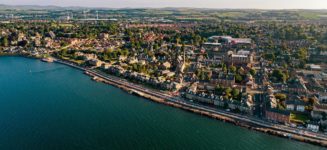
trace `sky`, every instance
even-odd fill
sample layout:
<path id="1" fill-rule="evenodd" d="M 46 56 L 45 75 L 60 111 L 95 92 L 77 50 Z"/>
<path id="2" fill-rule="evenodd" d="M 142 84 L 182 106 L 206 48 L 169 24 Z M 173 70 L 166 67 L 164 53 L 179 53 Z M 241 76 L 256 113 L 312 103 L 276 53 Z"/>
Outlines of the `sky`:
<path id="1" fill-rule="evenodd" d="M 69 6 L 96 7 L 120 8 L 124 8 L 128 7 L 132 8 L 149 7 L 159 8 L 168 7 L 185 7 L 208 8 L 244 8 L 267 9 L 327 9 L 327 0 L 0 0 L 0 4 L 15 5 L 46 5 Z"/>

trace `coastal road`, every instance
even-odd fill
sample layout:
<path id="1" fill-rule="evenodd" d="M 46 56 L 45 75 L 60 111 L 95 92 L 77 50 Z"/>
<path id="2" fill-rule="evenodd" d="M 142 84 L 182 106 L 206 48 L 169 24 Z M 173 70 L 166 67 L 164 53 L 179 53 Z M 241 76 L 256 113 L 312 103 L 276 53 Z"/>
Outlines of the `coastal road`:
<path id="1" fill-rule="evenodd" d="M 164 92 L 152 89 L 149 89 L 137 84 L 132 83 L 124 79 L 106 74 L 102 72 L 94 70 L 84 68 L 80 67 L 68 62 L 58 61 L 57 59 L 57 62 L 65 64 L 82 70 L 90 73 L 96 76 L 114 83 L 120 85 L 130 88 L 136 91 L 140 92 L 153 96 L 164 99 L 164 100 L 178 104 L 188 107 L 216 114 L 224 116 L 241 121 L 242 121 L 254 124 L 259 126 L 268 128 L 285 133 L 290 134 L 299 135 L 306 139 L 313 139 L 318 140 L 327 141 L 327 136 L 323 134 L 304 130 L 290 127 L 283 125 L 272 123 L 256 118 L 237 114 L 225 111 L 191 102 L 180 97 L 176 97 Z"/>
<path id="2" fill-rule="evenodd" d="M 327 140 L 327 136 L 326 135 L 308 131 L 304 130 L 301 131 L 300 129 L 288 127 L 288 126 L 272 123 L 256 118 L 243 115 L 241 115 L 229 112 L 222 110 L 216 109 L 212 107 L 206 106 L 199 104 L 191 102 L 180 97 L 175 97 L 166 93 L 159 91 L 151 89 L 145 88 L 143 86 L 129 82 L 127 80 L 119 78 L 120 77 L 111 76 L 102 72 L 93 70 L 87 70 L 87 71 L 100 77 L 108 80 L 117 84 L 120 84 L 132 89 L 154 96 L 164 99 L 168 101 L 176 103 L 185 106 L 205 111 L 212 113 L 218 114 L 223 116 L 227 116 L 234 119 L 247 122 L 258 125 L 263 127 L 270 128 L 276 130 L 294 134 L 312 138 L 319 140 Z"/>

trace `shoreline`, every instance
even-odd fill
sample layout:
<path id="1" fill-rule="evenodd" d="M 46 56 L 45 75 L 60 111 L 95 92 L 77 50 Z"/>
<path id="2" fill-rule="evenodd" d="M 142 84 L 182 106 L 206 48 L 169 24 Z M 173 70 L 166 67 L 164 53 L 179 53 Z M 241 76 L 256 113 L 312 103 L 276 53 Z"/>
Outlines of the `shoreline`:
<path id="1" fill-rule="evenodd" d="M 109 79 L 111 75 L 105 75 L 105 76 L 94 71 L 86 68 L 81 67 L 71 62 L 66 61 L 55 58 L 54 63 L 59 63 L 82 71 L 92 79 L 96 81 L 111 85 L 121 89 L 131 94 L 145 98 L 154 102 L 170 106 L 201 115 L 225 122 L 248 129 L 265 133 L 271 135 L 306 143 L 312 144 L 318 146 L 327 147 L 327 140 L 316 137 L 314 137 L 307 135 L 301 135 L 288 132 L 283 129 L 277 128 L 268 127 L 259 122 L 247 121 L 246 116 L 241 116 L 242 118 L 231 117 L 230 114 L 219 113 L 219 112 L 212 110 L 205 110 L 205 106 L 199 107 L 195 106 L 191 106 L 184 102 L 172 101 L 168 96 L 159 97 L 152 93 L 154 91 L 147 91 L 153 89 L 143 88 L 140 89 L 146 89 L 146 92 L 142 91 L 138 88 L 132 88 L 131 85 L 125 85 L 120 82 L 121 78 L 113 76 L 117 79 Z M 14 54 L 12 55 L 0 55 L 0 56 L 20 56 L 28 58 L 40 59 L 32 56 L 23 55 L 19 54 Z M 120 81 L 114 81 L 118 79 Z M 154 93 L 159 93 L 158 91 Z M 164 95 L 161 91 L 160 93 Z"/>
<path id="2" fill-rule="evenodd" d="M 230 117 L 227 115 L 220 114 L 213 112 L 207 111 L 197 107 L 191 107 L 188 105 L 182 103 L 178 103 L 170 101 L 164 98 L 156 97 L 158 96 L 151 95 L 151 92 L 146 93 L 139 90 L 135 88 L 131 88 L 131 86 L 127 86 L 122 84 L 117 81 L 110 80 L 103 76 L 91 70 L 81 67 L 75 65 L 71 63 L 59 60 L 54 61 L 71 67 L 84 71 L 84 73 L 92 78 L 93 80 L 114 86 L 123 90 L 129 93 L 145 98 L 154 102 L 170 106 L 184 110 L 201 115 L 233 124 L 242 127 L 252 130 L 261 132 L 276 136 L 294 140 L 311 144 L 324 147 L 327 147 L 327 140 L 317 139 L 317 138 L 299 135 L 281 130 L 283 129 L 278 130 L 264 126 L 259 123 L 248 122 Z"/>
<path id="3" fill-rule="evenodd" d="M 263 132 L 268 134 L 295 140 L 312 144 L 320 146 L 327 147 L 327 141 L 325 141 L 325 142 L 312 139 L 305 138 L 301 136 L 296 135 L 285 132 L 279 131 L 272 129 L 258 126 L 258 125 L 246 122 L 244 122 L 222 115 L 206 111 L 175 103 L 167 101 L 164 99 L 152 96 L 151 95 L 142 93 L 143 94 L 133 93 L 132 94 L 151 100 L 151 101 L 163 104 L 177 108 L 185 110 L 190 112 L 199 114 L 208 117 L 226 122 L 242 127 L 252 130 Z M 86 73 L 86 74 L 92 77 L 97 77 L 99 81 L 119 88 L 123 90 L 128 92 L 133 91 L 129 88 L 106 80 L 92 73 Z"/>

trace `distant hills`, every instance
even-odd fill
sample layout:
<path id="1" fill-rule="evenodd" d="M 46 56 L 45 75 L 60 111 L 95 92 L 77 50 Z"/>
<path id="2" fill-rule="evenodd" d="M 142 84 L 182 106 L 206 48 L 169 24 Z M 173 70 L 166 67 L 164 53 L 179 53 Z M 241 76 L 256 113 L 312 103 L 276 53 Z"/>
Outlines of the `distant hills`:
<path id="1" fill-rule="evenodd" d="M 201 8 L 176 7 L 154 8 L 124 8 L 78 7 L 73 6 L 69 7 L 64 7 L 52 5 L 45 6 L 37 5 L 6 5 L 0 4 L 0 19 L 5 20 L 9 18 L 24 19 L 61 19 L 67 17 L 68 14 L 73 15 L 76 20 L 76 18 L 93 17 L 98 13 L 101 18 L 115 18 L 119 17 L 124 18 L 152 17 L 163 18 L 171 20 L 186 21 L 221 20 L 243 20 L 247 21 L 252 20 L 277 20 L 281 21 L 298 20 L 311 20 L 320 21 L 322 20 L 327 21 L 327 9 L 283 9 L 277 10 L 255 9 L 223 9 Z"/>
<path id="2" fill-rule="evenodd" d="M 301 10 L 305 10 L 320 11 L 327 12 L 327 9 L 271 9 L 273 10 L 265 9 L 239 9 L 219 8 L 216 9 L 212 8 L 202 8 L 182 7 L 171 7 L 157 8 L 145 7 L 141 8 L 137 7 L 133 8 L 129 7 L 122 8 L 118 8 L 100 7 L 89 7 L 73 6 L 65 7 L 53 5 L 10 5 L 0 4 L 0 9 L 8 9 L 27 10 L 31 9 L 42 10 L 52 10 L 56 9 L 63 10 L 71 9 L 69 10 L 82 9 L 110 9 L 114 10 L 125 9 L 146 9 L 165 10 L 209 10 L 262 10 L 275 11 L 288 10 L 292 11 Z"/>

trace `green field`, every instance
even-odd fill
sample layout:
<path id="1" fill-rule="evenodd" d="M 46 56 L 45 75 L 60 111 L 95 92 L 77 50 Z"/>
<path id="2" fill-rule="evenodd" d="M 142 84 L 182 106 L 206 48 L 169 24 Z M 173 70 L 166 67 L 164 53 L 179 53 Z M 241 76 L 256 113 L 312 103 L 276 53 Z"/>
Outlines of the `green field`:
<path id="1" fill-rule="evenodd" d="M 291 113 L 290 117 L 290 121 L 293 122 L 303 124 L 308 120 L 309 120 L 309 116 L 303 114 Z"/>

